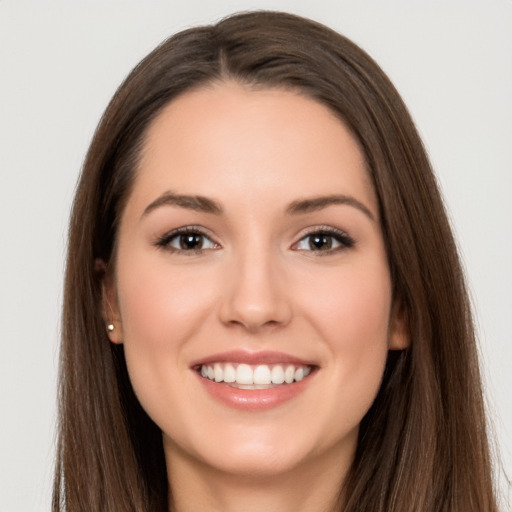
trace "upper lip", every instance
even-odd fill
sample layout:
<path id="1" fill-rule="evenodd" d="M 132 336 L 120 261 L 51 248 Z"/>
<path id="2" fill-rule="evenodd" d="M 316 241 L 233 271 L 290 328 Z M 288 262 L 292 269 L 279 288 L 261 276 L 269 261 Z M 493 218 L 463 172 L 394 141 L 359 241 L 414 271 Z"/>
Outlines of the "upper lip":
<path id="1" fill-rule="evenodd" d="M 261 351 L 255 352 L 243 350 L 232 350 L 213 354 L 192 362 L 191 367 L 195 367 L 218 362 L 243 363 L 251 365 L 264 364 L 290 364 L 306 366 L 316 366 L 313 362 L 281 352 L 275 351 Z"/>

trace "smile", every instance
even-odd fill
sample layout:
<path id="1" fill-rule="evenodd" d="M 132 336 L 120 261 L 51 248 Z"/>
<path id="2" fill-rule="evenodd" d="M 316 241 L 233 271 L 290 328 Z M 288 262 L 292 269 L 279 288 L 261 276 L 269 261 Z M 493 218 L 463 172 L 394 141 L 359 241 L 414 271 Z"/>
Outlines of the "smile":
<path id="1" fill-rule="evenodd" d="M 301 381 L 310 374 L 312 367 L 307 365 L 283 364 L 279 364 L 269 365 L 265 364 L 253 365 L 242 363 L 223 363 L 217 362 L 212 364 L 203 364 L 200 368 L 200 373 L 203 378 L 208 379 L 217 383 L 225 383 L 239 389 L 266 389 Z"/>
<path id="2" fill-rule="evenodd" d="M 304 360 L 285 353 L 270 351 L 253 352 L 240 350 L 213 354 L 203 359 L 195 361 L 190 365 L 203 389 L 216 401 L 230 408 L 250 412 L 264 411 L 283 405 L 288 402 L 295 400 L 313 385 L 320 368 L 316 361 Z"/>

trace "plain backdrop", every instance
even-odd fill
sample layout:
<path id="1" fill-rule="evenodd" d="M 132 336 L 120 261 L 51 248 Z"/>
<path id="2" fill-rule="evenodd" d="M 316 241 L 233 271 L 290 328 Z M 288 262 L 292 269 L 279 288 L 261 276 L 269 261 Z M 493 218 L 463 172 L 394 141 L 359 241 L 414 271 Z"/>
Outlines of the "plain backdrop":
<path id="1" fill-rule="evenodd" d="M 159 42 L 176 31 L 195 24 L 212 22 L 235 11 L 259 8 L 285 10 L 314 18 L 344 33 L 368 51 L 387 72 L 406 101 L 424 139 L 444 193 L 467 272 L 477 319 L 490 416 L 504 468 L 512 475 L 512 202 L 512 4 L 510 0 L 451 1 L 377 0 L 299 1 L 272 0 L 162 1 L 32 2 L 0 0 L 0 469 L 0 512 L 49 511 L 54 450 L 55 398 L 63 265 L 68 214 L 79 170 L 94 129 L 110 97 L 131 68 Z"/>

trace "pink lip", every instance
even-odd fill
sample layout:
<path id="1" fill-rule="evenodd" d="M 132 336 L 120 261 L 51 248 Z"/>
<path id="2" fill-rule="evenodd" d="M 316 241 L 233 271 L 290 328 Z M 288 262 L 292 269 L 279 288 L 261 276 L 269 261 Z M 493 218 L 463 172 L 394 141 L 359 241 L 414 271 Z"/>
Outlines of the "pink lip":
<path id="1" fill-rule="evenodd" d="M 296 397 L 307 389 L 318 372 L 314 371 L 302 381 L 266 389 L 255 390 L 239 389 L 223 382 L 217 383 L 201 376 L 197 370 L 202 365 L 218 362 L 243 363 L 252 365 L 261 364 L 291 364 L 309 366 L 317 366 L 313 363 L 284 353 L 269 351 L 253 352 L 236 350 L 211 355 L 191 363 L 191 369 L 195 372 L 200 383 L 211 396 L 222 403 L 232 408 L 248 411 L 264 411 L 278 406 Z"/>
<path id="2" fill-rule="evenodd" d="M 292 399 L 301 393 L 308 387 L 316 372 L 311 374 L 302 381 L 267 389 L 254 390 L 240 389 L 231 386 L 225 383 L 217 383 L 201 376 L 199 373 L 195 372 L 200 382 L 209 394 L 222 403 L 232 408 L 248 411 L 264 411 L 278 406 Z"/>
<path id="3" fill-rule="evenodd" d="M 252 352 L 243 350 L 233 350 L 214 354 L 193 362 L 191 365 L 192 368 L 207 364 L 211 364 L 217 362 L 242 363 L 251 365 L 262 364 L 291 364 L 307 366 L 315 366 L 315 363 L 279 352 L 271 351 Z"/>

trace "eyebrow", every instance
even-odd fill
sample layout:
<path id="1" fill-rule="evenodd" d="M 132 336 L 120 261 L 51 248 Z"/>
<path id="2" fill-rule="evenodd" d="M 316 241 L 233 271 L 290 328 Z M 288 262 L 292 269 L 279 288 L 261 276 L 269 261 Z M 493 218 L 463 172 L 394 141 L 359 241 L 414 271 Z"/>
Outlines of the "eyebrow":
<path id="1" fill-rule="evenodd" d="M 348 205 L 358 209 L 373 221 L 377 221 L 371 210 L 358 200 L 351 196 L 343 195 L 329 195 L 327 196 L 321 196 L 294 201 L 287 207 L 287 213 L 292 214 L 302 214 L 320 210 L 332 205 Z"/>
<path id="2" fill-rule="evenodd" d="M 164 206 L 175 206 L 196 211 L 218 215 L 223 214 L 223 207 L 217 202 L 205 196 L 177 194 L 170 191 L 166 191 L 160 196 L 146 207 L 142 215 L 144 217 L 157 208 Z M 375 217 L 368 207 L 353 197 L 345 195 L 328 195 L 292 201 L 286 209 L 286 213 L 294 215 L 308 213 L 320 210 L 328 207 L 332 205 L 348 205 L 358 209 L 373 221 L 376 221 Z"/>
<path id="3" fill-rule="evenodd" d="M 146 207 L 142 215 L 144 217 L 157 208 L 164 206 L 175 206 L 196 211 L 218 215 L 222 214 L 223 210 L 220 204 L 213 200 L 203 196 L 176 194 L 170 191 L 166 191 Z"/>

